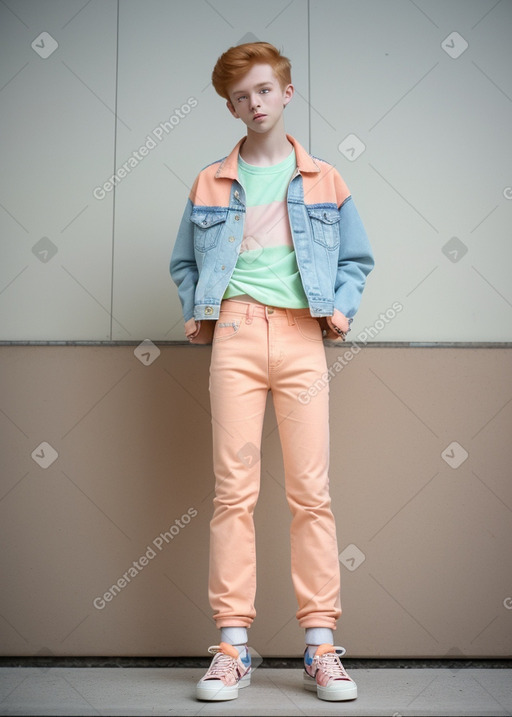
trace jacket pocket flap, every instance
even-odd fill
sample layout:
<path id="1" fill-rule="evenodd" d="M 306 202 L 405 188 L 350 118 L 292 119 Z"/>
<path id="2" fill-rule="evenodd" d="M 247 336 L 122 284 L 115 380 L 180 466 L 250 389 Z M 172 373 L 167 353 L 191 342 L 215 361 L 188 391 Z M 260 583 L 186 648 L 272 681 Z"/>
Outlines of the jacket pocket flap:
<path id="1" fill-rule="evenodd" d="M 311 207 L 310 205 L 307 209 L 309 216 L 314 219 L 318 220 L 326 224 L 334 224 L 340 221 L 340 215 L 338 209 L 319 207 Z"/>
<path id="2" fill-rule="evenodd" d="M 219 223 L 226 221 L 227 215 L 227 210 L 212 211 L 198 210 L 194 209 L 191 214 L 190 221 L 202 229 L 207 229 Z"/>

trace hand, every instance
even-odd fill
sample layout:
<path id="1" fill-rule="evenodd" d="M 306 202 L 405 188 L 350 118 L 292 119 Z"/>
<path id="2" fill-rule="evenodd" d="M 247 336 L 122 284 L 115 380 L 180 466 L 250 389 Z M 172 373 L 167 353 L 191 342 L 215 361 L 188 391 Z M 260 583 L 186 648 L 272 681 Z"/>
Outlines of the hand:
<path id="1" fill-rule="evenodd" d="M 336 340 L 338 339 L 345 340 L 346 336 L 350 329 L 350 325 L 351 321 L 344 314 L 335 308 L 332 317 L 327 317 L 327 322 L 331 331 L 327 338 Z"/>
<path id="2" fill-rule="evenodd" d="M 199 332 L 200 326 L 200 322 L 196 323 L 194 317 L 186 322 L 184 326 L 187 339 L 191 339 L 195 337 Z"/>

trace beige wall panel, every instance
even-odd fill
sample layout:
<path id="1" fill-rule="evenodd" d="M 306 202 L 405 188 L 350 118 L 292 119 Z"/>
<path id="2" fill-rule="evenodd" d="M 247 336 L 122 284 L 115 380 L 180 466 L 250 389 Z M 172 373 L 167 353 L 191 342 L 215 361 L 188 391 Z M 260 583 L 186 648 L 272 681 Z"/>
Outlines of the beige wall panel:
<path id="1" fill-rule="evenodd" d="M 209 347 L 161 346 L 144 357 L 145 347 L 24 346 L 0 348 L 0 372 L 2 376 L 0 530 L 3 587 L 0 608 L 0 639 L 3 655 L 200 655 L 218 638 L 207 601 L 208 531 L 213 491 L 208 383 Z M 331 490 L 338 528 L 341 559 L 343 612 L 336 639 L 355 657 L 504 656 L 510 654 L 510 558 L 512 487 L 510 349 L 411 349 L 352 346 L 326 349 L 332 378 L 321 390 L 331 390 Z M 285 499 L 281 452 L 270 397 L 264 428 L 261 495 L 256 512 L 258 569 L 257 618 L 251 630 L 251 644 L 262 656 L 300 655 L 303 636 L 297 625 L 289 562 L 289 511 Z M 111 588 L 126 572 L 131 580 L 113 592 Z"/>

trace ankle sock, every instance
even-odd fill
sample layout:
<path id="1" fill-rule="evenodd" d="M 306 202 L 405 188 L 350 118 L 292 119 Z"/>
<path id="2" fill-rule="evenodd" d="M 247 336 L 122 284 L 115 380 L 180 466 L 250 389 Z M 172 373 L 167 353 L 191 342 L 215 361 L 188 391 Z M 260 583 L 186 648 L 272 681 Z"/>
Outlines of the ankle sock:
<path id="1" fill-rule="evenodd" d="M 328 628 L 318 627 L 316 628 L 306 628 L 305 633 L 305 639 L 306 645 L 311 646 L 318 646 L 322 644 L 333 644 L 334 637 L 333 630 Z"/>
<path id="2" fill-rule="evenodd" d="M 238 648 L 246 645 L 248 640 L 247 633 L 247 629 L 244 627 L 222 627 L 220 641 L 225 642 L 234 646 Z"/>
<path id="3" fill-rule="evenodd" d="M 238 651 L 240 657 L 245 664 L 249 664 L 251 660 L 250 653 L 247 646 L 247 629 L 243 627 L 225 627 L 221 629 L 221 634 L 220 641 L 225 642 L 235 647 Z"/>
<path id="4" fill-rule="evenodd" d="M 333 645 L 334 635 L 332 630 L 328 628 L 306 628 L 305 635 L 305 641 L 307 646 L 306 655 L 309 663 L 311 662 L 319 645 L 324 644 L 328 644 Z"/>

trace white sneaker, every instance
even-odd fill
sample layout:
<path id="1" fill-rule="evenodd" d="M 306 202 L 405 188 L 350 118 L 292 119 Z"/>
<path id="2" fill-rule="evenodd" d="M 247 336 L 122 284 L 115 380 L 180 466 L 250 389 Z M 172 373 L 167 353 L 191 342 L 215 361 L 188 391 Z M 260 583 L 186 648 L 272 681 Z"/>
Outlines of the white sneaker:
<path id="1" fill-rule="evenodd" d="M 238 697 L 238 689 L 250 685 L 251 663 L 251 656 L 246 648 L 244 657 L 240 657 L 238 650 L 233 646 L 222 641 L 219 646 L 210 646 L 208 652 L 214 655 L 211 665 L 202 679 L 196 685 L 196 697 L 200 700 L 215 701 L 230 700 Z"/>
<path id="2" fill-rule="evenodd" d="M 317 692 L 317 696 L 321 699 L 329 701 L 336 701 L 351 700 L 357 698 L 357 687 L 355 683 L 347 674 L 340 660 L 345 653 L 345 648 L 324 644 L 319 646 L 314 656 L 310 658 L 307 648 L 304 657 L 304 665 L 303 684 L 305 689 Z"/>

